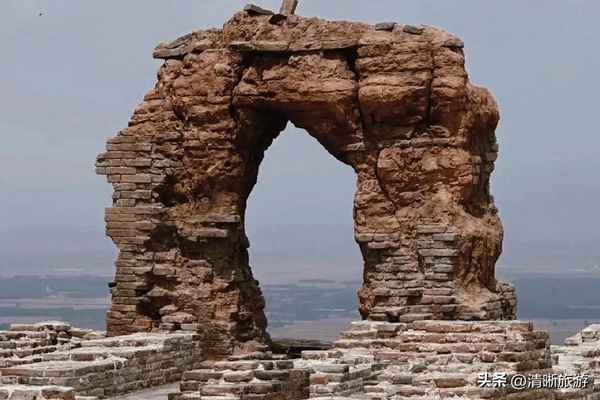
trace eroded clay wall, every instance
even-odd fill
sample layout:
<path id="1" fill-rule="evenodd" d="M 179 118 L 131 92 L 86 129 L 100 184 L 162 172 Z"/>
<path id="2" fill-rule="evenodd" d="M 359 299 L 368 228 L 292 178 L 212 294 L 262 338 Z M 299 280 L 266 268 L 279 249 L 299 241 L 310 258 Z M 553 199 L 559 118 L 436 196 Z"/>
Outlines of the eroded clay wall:
<path id="1" fill-rule="evenodd" d="M 108 141 L 107 152 L 98 156 L 97 169 L 114 185 L 113 206 L 106 211 L 107 233 L 119 247 L 112 306 L 108 316 L 109 335 L 156 330 L 190 330 L 199 332 L 210 353 L 219 354 L 259 348 L 268 343 L 263 297 L 249 267 L 244 218 L 247 199 L 255 183 L 264 152 L 289 121 L 304 129 L 338 160 L 353 167 L 358 177 L 354 209 L 355 235 L 364 257 L 364 284 L 359 294 L 361 314 L 365 319 L 408 322 L 423 319 L 512 319 L 515 312 L 514 289 L 495 280 L 494 265 L 501 251 L 502 227 L 488 187 L 498 149 L 494 132 L 499 118 L 496 103 L 488 91 L 470 84 L 464 65 L 463 43 L 457 38 L 436 28 L 389 24 L 374 26 L 291 16 L 284 17 L 251 10 L 237 14 L 220 30 L 198 31 L 156 48 L 155 57 L 166 60 L 158 72 L 158 82 L 135 111 L 128 127 Z"/>

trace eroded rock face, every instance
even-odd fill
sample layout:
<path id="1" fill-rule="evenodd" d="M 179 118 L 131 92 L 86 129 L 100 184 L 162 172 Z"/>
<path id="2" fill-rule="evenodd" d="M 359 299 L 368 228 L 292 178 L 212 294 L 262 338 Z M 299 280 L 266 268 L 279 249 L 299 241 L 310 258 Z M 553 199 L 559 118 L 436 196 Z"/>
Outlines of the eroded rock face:
<path id="1" fill-rule="evenodd" d="M 268 343 L 263 296 L 249 266 L 244 220 L 247 199 L 254 186 L 264 152 L 289 122 L 306 130 L 332 155 L 357 171 L 357 190 L 354 203 L 355 236 L 364 257 L 364 284 L 360 292 L 360 311 L 364 319 L 408 322 L 421 319 L 513 319 L 515 314 L 515 289 L 496 281 L 494 267 L 501 252 L 502 227 L 488 187 L 498 149 L 494 132 L 499 118 L 496 102 L 487 90 L 470 84 L 464 65 L 463 43 L 457 38 L 436 28 L 388 24 L 383 28 L 362 24 L 259 13 L 250 10 L 236 14 L 221 30 L 198 31 L 155 49 L 155 57 L 165 59 L 155 86 L 136 109 L 128 127 L 109 140 L 106 153 L 99 155 L 96 168 L 114 185 L 114 205 L 106 211 L 107 233 L 119 248 L 112 306 L 108 316 L 108 333 L 113 335 L 157 329 L 186 329 L 200 332 L 213 355 L 249 350 Z"/>

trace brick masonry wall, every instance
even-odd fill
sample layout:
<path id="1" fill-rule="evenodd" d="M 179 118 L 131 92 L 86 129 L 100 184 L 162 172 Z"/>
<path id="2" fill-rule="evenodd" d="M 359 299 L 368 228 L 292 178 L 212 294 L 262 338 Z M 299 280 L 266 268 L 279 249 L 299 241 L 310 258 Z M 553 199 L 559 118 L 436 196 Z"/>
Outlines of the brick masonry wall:
<path id="1" fill-rule="evenodd" d="M 296 362 L 296 368 L 308 368 L 311 372 L 311 397 L 320 398 L 393 399 L 453 398 L 472 399 L 597 399 L 600 395 L 591 383 L 587 388 L 567 390 L 520 390 L 481 388 L 478 383 L 479 374 L 487 371 L 491 374 L 504 371 L 508 376 L 515 375 L 566 373 L 570 364 L 572 374 L 578 364 L 572 357 L 572 351 L 565 352 L 562 367 L 553 369 L 551 355 L 547 333 L 533 330 L 532 323 L 495 321 L 483 322 L 445 321 L 418 321 L 413 323 L 388 323 L 366 322 L 355 323 L 349 331 L 345 332 L 332 350 L 324 352 L 304 352 L 303 359 Z M 577 373 L 590 372 L 589 368 Z"/>
<path id="2" fill-rule="evenodd" d="M 218 356 L 253 350 L 268 343 L 263 296 L 250 268 L 244 221 L 247 199 L 257 181 L 258 169 L 267 149 L 289 122 L 305 130 L 339 161 L 354 168 L 358 180 L 354 204 L 355 236 L 364 258 L 364 284 L 359 294 L 361 315 L 367 320 L 408 321 L 431 318 L 477 320 L 514 318 L 515 290 L 495 280 L 495 263 L 501 251 L 502 228 L 488 183 L 499 150 L 494 132 L 500 115 L 490 92 L 470 83 L 466 72 L 462 40 L 440 29 L 397 24 L 369 25 L 361 23 L 335 22 L 292 15 L 279 17 L 251 7 L 227 20 L 222 30 L 197 31 L 156 48 L 154 56 L 164 60 L 155 85 L 134 112 L 128 126 L 107 142 L 106 151 L 97 157 L 97 171 L 114 186 L 113 206 L 106 211 L 107 232 L 119 249 L 111 309 L 107 321 L 109 335 L 166 330 L 192 329 L 202 336 L 206 351 Z"/>
<path id="3" fill-rule="evenodd" d="M 15 386 L 19 391 L 28 390 L 38 390 L 37 386 L 55 386 L 66 387 L 79 396 L 88 396 L 108 397 L 179 381 L 184 372 L 198 367 L 204 358 L 198 336 L 190 333 L 166 334 L 137 334 L 121 337 L 75 341 L 71 342 L 71 346 L 53 349 L 25 358 L 11 356 L 5 359 L 7 365 L 12 365 L 0 369 L 0 386 L 9 388 L 13 385 L 25 385 L 20 387 Z M 66 389 L 66 397 L 70 391 Z"/>
<path id="4" fill-rule="evenodd" d="M 272 354 L 267 350 L 231 356 L 222 361 L 206 361 L 201 350 L 200 336 L 188 333 L 135 334 L 121 337 L 91 339 L 99 333 L 75 329 L 63 323 L 22 324 L 13 326 L 11 331 L 1 333 L 3 348 L 13 349 L 12 354 L 3 353 L 4 368 L 0 368 L 0 399 L 39 399 L 88 400 L 113 396 L 180 380 L 180 392 L 170 395 L 170 400 L 223 398 L 232 399 L 292 400 L 326 396 L 330 398 L 389 400 L 396 399 L 449 398 L 455 396 L 466 399 L 529 399 L 552 400 L 560 399 L 595 400 L 600 399 L 600 391 L 592 381 L 586 388 L 563 390 L 517 390 L 481 388 L 476 383 L 481 372 L 531 375 L 542 374 L 589 375 L 596 381 L 600 375 L 600 326 L 593 325 L 566 341 L 565 346 L 549 346 L 548 333 L 534 330 L 532 323 L 516 321 L 464 321 L 418 320 L 411 322 L 360 321 L 347 330 L 329 351 L 305 351 L 301 359 L 293 360 Z M 60 346 L 54 346 L 59 334 L 62 338 Z"/>
<path id="5" fill-rule="evenodd" d="M 52 386 L 33 387 L 24 385 L 0 385 L 0 400 L 76 400 L 74 392 L 72 388 Z"/>
<path id="6" fill-rule="evenodd" d="M 213 362 L 207 361 L 201 364 L 200 369 L 185 373 L 180 387 L 180 392 L 169 395 L 169 400 L 224 398 L 263 400 L 300 400 L 309 398 L 309 370 L 295 369 L 293 361 L 263 353 L 237 357 L 231 357 L 226 361 Z"/>
<path id="7" fill-rule="evenodd" d="M 89 330 L 74 328 L 67 323 L 56 321 L 48 321 L 32 324 L 12 324 L 9 331 L 0 331 L 0 368 L 40 362 L 45 354 L 60 351 L 67 351 L 78 345 L 78 342 L 85 338 L 90 339 L 102 337 L 102 333 Z"/>

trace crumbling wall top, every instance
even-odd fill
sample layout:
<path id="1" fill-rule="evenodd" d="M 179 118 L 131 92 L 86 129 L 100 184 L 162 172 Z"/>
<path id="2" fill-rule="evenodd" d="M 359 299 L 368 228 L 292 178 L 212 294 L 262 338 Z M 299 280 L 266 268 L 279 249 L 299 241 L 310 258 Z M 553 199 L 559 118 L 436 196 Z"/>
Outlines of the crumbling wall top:
<path id="1" fill-rule="evenodd" d="M 206 50 L 228 48 L 235 51 L 246 52 L 269 52 L 290 53 L 351 48 L 367 45 L 372 46 L 423 40 L 433 43 L 439 47 L 460 48 L 464 46 L 462 40 L 452 34 L 435 27 L 425 25 L 415 26 L 396 23 L 382 23 L 374 25 L 359 22 L 339 21 L 329 21 L 314 17 L 310 18 L 293 15 L 276 14 L 252 7 L 247 7 L 245 11 L 238 12 L 225 24 L 222 30 L 213 29 L 196 31 L 181 37 L 169 43 L 159 43 L 154 52 L 154 57 L 161 59 L 182 59 L 186 54 L 201 52 Z"/>

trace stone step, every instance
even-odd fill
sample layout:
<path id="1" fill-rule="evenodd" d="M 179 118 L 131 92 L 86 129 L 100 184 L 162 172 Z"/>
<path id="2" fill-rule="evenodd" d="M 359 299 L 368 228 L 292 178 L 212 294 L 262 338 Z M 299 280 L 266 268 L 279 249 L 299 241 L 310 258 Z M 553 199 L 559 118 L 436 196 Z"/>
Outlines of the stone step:
<path id="1" fill-rule="evenodd" d="M 371 329 L 367 330 L 360 330 L 352 331 L 354 330 L 342 332 L 340 336 L 343 339 L 374 339 L 378 337 L 378 330 L 374 329 Z"/>
<path id="2" fill-rule="evenodd" d="M 205 385 L 218 382 L 226 384 L 235 383 L 242 384 L 252 382 L 276 382 L 287 381 L 290 377 L 290 372 L 286 370 L 274 370 L 268 371 L 262 370 L 226 372 L 217 372 L 210 370 L 198 370 L 185 373 L 182 381 L 180 385 L 180 391 L 185 392 L 199 391 Z"/>
<path id="3" fill-rule="evenodd" d="M 51 332 L 41 331 L 43 332 L 15 331 L 0 331 L 0 342 L 5 341 L 14 341 L 25 344 L 26 341 L 30 341 L 35 344 L 38 341 L 45 341 L 54 339 L 58 338 L 58 334 Z"/>
<path id="4" fill-rule="evenodd" d="M 317 396 L 330 395 L 345 395 L 357 393 L 362 392 L 364 387 L 363 380 L 361 379 L 352 380 L 343 382 L 330 382 L 326 384 L 311 384 L 310 389 L 311 397 Z"/>
<path id="5" fill-rule="evenodd" d="M 318 372 L 330 373 L 341 374 L 349 373 L 350 369 L 350 366 L 342 364 L 328 363 L 315 363 L 311 365 L 312 369 Z"/>
<path id="6" fill-rule="evenodd" d="M 346 397 L 330 396 L 326 396 L 328 397 L 311 397 L 312 400 L 348 400 L 348 398 Z"/>
<path id="7" fill-rule="evenodd" d="M 255 351 L 257 352 L 252 352 L 244 354 L 236 355 L 231 356 L 227 357 L 227 361 L 234 361 L 255 360 L 267 360 L 282 359 L 286 356 L 280 355 L 274 356 L 271 352 L 261 352 Z"/>
<path id="8" fill-rule="evenodd" d="M 99 373 L 119 369 L 124 360 L 115 359 L 109 360 L 80 362 L 76 361 L 48 361 L 0 369 L 0 373 L 4 376 L 14 376 L 19 377 L 19 382 L 25 384 L 29 384 L 33 382 L 37 384 L 49 384 L 55 377 L 64 378 L 75 378 L 84 376 L 93 373 Z"/>
<path id="9" fill-rule="evenodd" d="M 71 329 L 70 325 L 62 322 L 50 321 L 34 324 L 12 324 L 9 331 L 0 331 L 0 366 L 4 368 L 19 365 L 27 364 L 41 361 L 40 355 L 51 353 L 73 347 L 74 346 L 70 343 L 72 339 L 69 333 Z"/>
<path id="10" fill-rule="evenodd" d="M 199 393 L 173 393 L 168 395 L 168 400 L 239 400 L 242 398 L 239 396 L 204 396 Z"/>
<path id="11" fill-rule="evenodd" d="M 237 357 L 233 360 L 223 361 L 206 361 L 199 363 L 200 368 L 185 372 L 180 385 L 180 393 L 169 394 L 169 400 L 197 399 L 244 398 L 256 400 L 277 400 L 289 396 L 288 391 L 299 392 L 304 391 L 308 394 L 309 370 L 294 368 L 294 361 L 274 356 L 267 360 L 261 359 L 254 360 L 249 357 Z M 259 358 L 265 358 L 263 354 Z"/>
<path id="12" fill-rule="evenodd" d="M 411 322 L 423 320 L 429 320 L 434 317 L 432 313 L 408 313 L 399 316 L 399 321 L 402 322 Z"/>
<path id="13" fill-rule="evenodd" d="M 363 349 L 367 348 L 374 349 L 395 349 L 405 351 L 433 351 L 439 348 L 447 349 L 458 352 L 475 352 L 483 350 L 487 350 L 495 352 L 506 351 L 517 352 L 532 351 L 537 349 L 544 348 L 546 343 L 545 339 L 539 340 L 530 340 L 513 338 L 507 343 L 509 337 L 505 334 L 430 334 L 422 332 L 406 332 L 391 338 L 365 339 L 342 339 L 335 342 L 337 348 L 342 350 L 355 349 Z M 432 350 L 422 350 L 426 347 Z"/>
<path id="14" fill-rule="evenodd" d="M 132 347 L 125 346 L 119 347 L 90 347 L 86 346 L 53 353 L 45 354 L 41 356 L 43 361 L 90 361 L 103 360 L 112 357 L 117 357 L 125 359 L 131 359 L 135 357 L 146 356 L 157 354 L 161 348 L 157 345 L 151 344 L 151 345 Z"/>
<path id="15" fill-rule="evenodd" d="M 302 351 L 302 359 L 307 360 L 322 360 L 341 357 L 343 355 L 341 351 L 337 350 L 328 350 L 324 351 Z"/>
<path id="16" fill-rule="evenodd" d="M 199 338 L 197 337 L 199 336 L 188 333 L 175 333 L 171 334 L 151 333 L 139 333 L 129 335 L 116 337 L 96 339 L 83 341 L 81 343 L 81 347 L 142 347 L 152 345 L 157 345 L 166 346 L 179 344 L 182 341 L 189 343 Z"/>
<path id="17" fill-rule="evenodd" d="M 272 382 L 258 382 L 239 384 L 222 383 L 216 384 L 211 384 L 203 385 L 198 392 L 204 396 L 213 396 L 251 394 L 267 394 L 281 391 L 282 387 L 282 381 L 274 381 Z"/>
<path id="18" fill-rule="evenodd" d="M 266 370 L 270 370 L 275 369 L 279 370 L 284 369 L 291 369 L 295 366 L 292 360 L 278 359 L 280 360 L 250 360 L 228 361 L 206 361 L 201 363 L 202 369 L 210 369 L 220 371 L 230 370 L 235 371 L 241 371 L 254 370 L 260 368 Z"/>
<path id="19" fill-rule="evenodd" d="M 44 321 L 39 323 L 27 324 L 11 324 L 9 330 L 12 331 L 46 331 L 63 332 L 67 332 L 71 330 L 71 325 L 68 323 L 60 321 Z"/>
<path id="20" fill-rule="evenodd" d="M 45 346 L 26 348 L 15 349 L 12 355 L 20 358 L 28 357 L 33 355 L 37 355 L 49 353 L 56 352 L 58 348 L 55 344 L 51 346 Z"/>
<path id="21" fill-rule="evenodd" d="M 18 385 L 2 385 L 0 388 L 0 399 L 35 399 L 58 400 L 72 400 L 75 398 L 73 388 L 60 386 L 40 386 Z"/>

